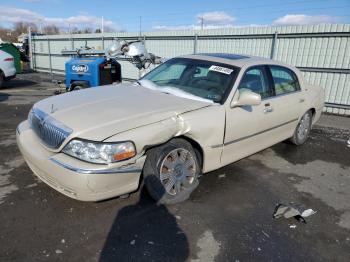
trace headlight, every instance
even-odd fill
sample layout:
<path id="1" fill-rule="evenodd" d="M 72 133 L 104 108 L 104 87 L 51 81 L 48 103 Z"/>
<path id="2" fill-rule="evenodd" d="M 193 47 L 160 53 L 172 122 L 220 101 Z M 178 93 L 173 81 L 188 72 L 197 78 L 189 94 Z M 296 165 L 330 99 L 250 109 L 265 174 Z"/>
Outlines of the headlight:
<path id="1" fill-rule="evenodd" d="M 112 143 L 107 143 L 86 141 L 77 139 L 73 139 L 64 147 L 63 152 L 69 155 L 85 161 L 95 163 L 106 164 L 119 161 L 128 159 L 136 155 L 136 150 L 134 145 L 132 142 Z"/>

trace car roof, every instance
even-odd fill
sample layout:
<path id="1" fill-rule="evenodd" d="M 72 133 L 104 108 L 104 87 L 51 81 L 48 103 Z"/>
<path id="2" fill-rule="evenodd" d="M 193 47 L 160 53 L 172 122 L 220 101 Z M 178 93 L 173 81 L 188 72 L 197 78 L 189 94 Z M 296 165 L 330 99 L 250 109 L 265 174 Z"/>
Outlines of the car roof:
<path id="1" fill-rule="evenodd" d="M 199 54 L 195 54 L 182 56 L 184 58 L 189 58 L 203 60 L 210 61 L 232 65 L 238 67 L 250 66 L 262 64 L 268 64 L 279 65 L 287 67 L 292 69 L 295 70 L 295 68 L 291 66 L 271 59 L 255 56 L 237 54 L 223 53 L 197 53 Z"/>

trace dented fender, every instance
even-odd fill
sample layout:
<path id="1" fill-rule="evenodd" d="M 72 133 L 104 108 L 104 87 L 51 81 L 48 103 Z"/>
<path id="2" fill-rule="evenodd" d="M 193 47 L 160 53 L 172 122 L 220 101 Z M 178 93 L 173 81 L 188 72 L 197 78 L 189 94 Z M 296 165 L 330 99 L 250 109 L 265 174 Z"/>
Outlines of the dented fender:
<path id="1" fill-rule="evenodd" d="M 214 105 L 180 114 L 175 113 L 172 117 L 166 119 L 158 122 L 143 126 L 117 134 L 105 140 L 105 142 L 128 141 L 133 141 L 136 147 L 137 153 L 136 158 L 142 156 L 148 148 L 163 144 L 175 137 L 183 137 L 197 142 L 201 147 L 203 154 L 203 172 L 207 172 L 219 168 L 221 165 L 221 159 L 222 147 L 217 147 L 213 148 L 213 145 L 219 145 L 223 143 L 225 124 L 225 108 L 220 105 Z"/>

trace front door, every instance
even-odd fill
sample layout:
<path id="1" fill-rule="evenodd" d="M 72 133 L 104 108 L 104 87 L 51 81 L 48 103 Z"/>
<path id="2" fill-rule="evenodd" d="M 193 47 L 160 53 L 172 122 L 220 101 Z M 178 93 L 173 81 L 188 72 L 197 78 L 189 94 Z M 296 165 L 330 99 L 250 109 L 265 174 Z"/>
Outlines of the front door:
<path id="1" fill-rule="evenodd" d="M 238 91 L 242 92 L 245 88 L 261 95 L 262 103 L 256 106 L 242 106 L 232 108 L 228 107 L 226 113 L 226 129 L 224 141 L 224 147 L 222 157 L 222 164 L 225 165 L 249 155 L 269 146 L 272 142 L 268 134 L 271 129 L 278 124 L 274 119 L 273 100 L 274 95 L 272 84 L 270 80 L 268 68 L 265 66 L 256 66 L 247 69 L 244 74 L 238 87 Z M 237 92 L 233 99 L 236 99 L 239 94 Z"/>

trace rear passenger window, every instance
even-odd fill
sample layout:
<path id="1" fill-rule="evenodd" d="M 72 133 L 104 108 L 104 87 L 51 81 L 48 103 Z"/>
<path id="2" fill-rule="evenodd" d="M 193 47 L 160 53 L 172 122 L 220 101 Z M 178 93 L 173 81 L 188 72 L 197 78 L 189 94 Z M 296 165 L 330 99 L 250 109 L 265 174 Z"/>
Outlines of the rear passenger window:
<path id="1" fill-rule="evenodd" d="M 287 68 L 274 66 L 270 66 L 271 73 L 273 78 L 275 91 L 275 94 L 278 95 L 284 94 L 300 90 L 300 86 L 299 85 L 298 80 L 294 72 Z"/>

